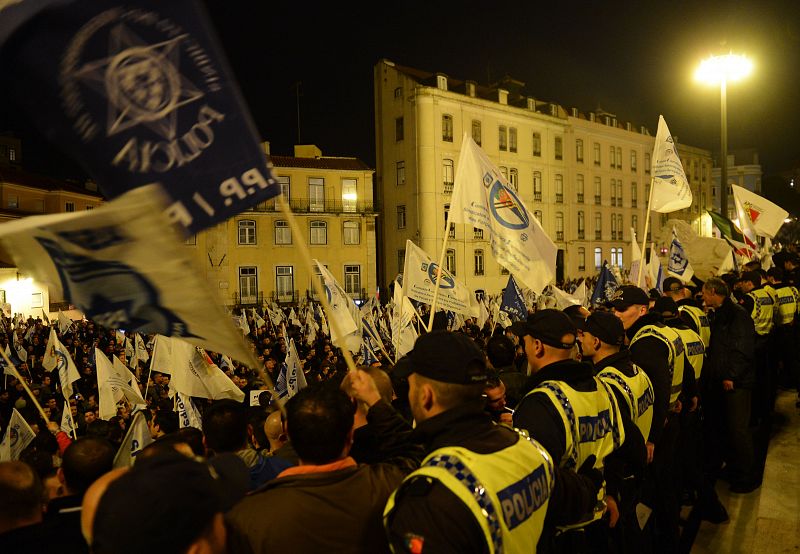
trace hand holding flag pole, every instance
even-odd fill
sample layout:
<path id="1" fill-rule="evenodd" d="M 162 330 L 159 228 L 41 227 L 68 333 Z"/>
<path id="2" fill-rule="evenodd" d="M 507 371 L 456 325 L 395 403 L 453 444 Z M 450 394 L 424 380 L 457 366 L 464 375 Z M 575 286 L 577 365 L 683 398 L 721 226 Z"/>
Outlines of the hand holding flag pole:
<path id="1" fill-rule="evenodd" d="M 20 381 L 28 395 L 38 410 L 43 419 L 47 424 L 48 418 L 45 412 L 25 381 L 18 372 L 16 368 L 4 351 L 3 349 L 0 349 L 0 354 L 7 365 L 8 370 L 10 370 L 12 375 Z"/>

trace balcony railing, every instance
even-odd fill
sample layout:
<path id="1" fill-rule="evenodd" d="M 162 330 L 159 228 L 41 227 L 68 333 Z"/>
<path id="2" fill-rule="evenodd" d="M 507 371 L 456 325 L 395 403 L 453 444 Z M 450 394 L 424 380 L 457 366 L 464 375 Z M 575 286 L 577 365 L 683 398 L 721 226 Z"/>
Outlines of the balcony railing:
<path id="1" fill-rule="evenodd" d="M 555 202 L 560 204 L 563 203 L 564 199 L 564 198 L 563 194 L 558 194 L 558 192 L 555 196 Z"/>
<path id="2" fill-rule="evenodd" d="M 333 213 L 337 214 L 344 213 L 372 214 L 378 212 L 378 207 L 375 202 L 361 200 L 357 201 L 327 200 L 322 200 L 303 198 L 293 198 L 289 200 L 289 205 L 293 213 Z M 279 210 L 275 200 L 271 199 L 250 208 L 249 211 L 262 212 L 274 212 Z"/>
<path id="3" fill-rule="evenodd" d="M 259 306 L 263 305 L 264 299 L 264 294 L 261 290 L 254 294 L 250 294 L 242 295 L 240 291 L 233 292 L 233 301 L 234 305 L 239 307 L 246 306 Z"/>
<path id="4" fill-rule="evenodd" d="M 595 232 L 595 240 L 601 240 L 602 238 L 602 231 L 598 231 L 600 230 L 596 231 Z"/>
<path id="5" fill-rule="evenodd" d="M 447 181 L 443 182 L 443 190 L 445 194 L 452 194 L 454 186 L 454 182 L 450 182 Z"/>
<path id="6" fill-rule="evenodd" d="M 594 201 L 595 205 L 601 205 L 601 196 L 599 195 L 595 195 L 594 197 Z"/>
<path id="7" fill-rule="evenodd" d="M 584 203 L 584 194 L 582 193 L 578 193 L 577 196 L 577 202 L 580 203 Z"/>

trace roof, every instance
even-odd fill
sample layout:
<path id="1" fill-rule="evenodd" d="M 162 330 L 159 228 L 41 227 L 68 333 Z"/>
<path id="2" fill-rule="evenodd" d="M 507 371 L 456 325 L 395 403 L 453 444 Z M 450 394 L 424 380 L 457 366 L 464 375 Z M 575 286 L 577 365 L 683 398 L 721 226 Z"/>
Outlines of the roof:
<path id="1" fill-rule="evenodd" d="M 50 192 L 61 191 L 89 196 L 94 198 L 103 199 L 103 197 L 100 193 L 86 189 L 65 181 L 29 172 L 19 169 L 11 167 L 0 167 L 0 182 L 18 185 Z"/>
<path id="2" fill-rule="evenodd" d="M 269 158 L 275 167 L 316 169 L 340 170 L 361 171 L 368 171 L 372 169 L 365 163 L 357 158 L 335 157 L 307 158 L 288 156 L 271 155 Z"/>

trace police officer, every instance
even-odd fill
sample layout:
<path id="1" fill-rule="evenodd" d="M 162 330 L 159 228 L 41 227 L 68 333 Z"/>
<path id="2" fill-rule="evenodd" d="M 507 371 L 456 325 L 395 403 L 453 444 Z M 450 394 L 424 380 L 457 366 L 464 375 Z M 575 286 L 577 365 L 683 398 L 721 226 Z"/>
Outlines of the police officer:
<path id="1" fill-rule="evenodd" d="M 384 522 L 394 552 L 420 553 L 424 552 L 453 553 L 534 552 L 544 528 L 577 520 L 595 506 L 602 476 L 586 467 L 586 475 L 558 470 L 551 457 L 540 444 L 508 426 L 494 424 L 484 409 L 482 394 L 488 376 L 484 353 L 466 335 L 445 331 L 434 331 L 420 337 L 411 351 L 394 368 L 396 375 L 408 377 L 411 409 L 417 425 L 414 436 L 425 445 L 428 454 L 420 468 L 409 476 L 392 496 L 385 509 Z"/>
<path id="2" fill-rule="evenodd" d="M 710 341 L 710 322 L 702 307 L 699 306 L 692 296 L 689 288 L 679 279 L 675 277 L 666 277 L 663 283 L 664 295 L 673 299 L 678 307 L 679 313 L 681 318 L 687 326 L 699 335 L 703 343 L 704 348 L 708 348 Z"/>
<path id="3" fill-rule="evenodd" d="M 785 389 L 795 385 L 795 369 L 797 361 L 796 330 L 796 317 L 800 304 L 800 293 L 797 288 L 784 282 L 782 270 L 776 266 L 767 271 L 769 284 L 776 292 L 778 319 L 775 331 L 775 339 L 776 367 L 779 372 L 771 390 L 773 404 L 776 392 L 776 388 L 780 383 Z"/>
<path id="4" fill-rule="evenodd" d="M 768 425 L 771 411 L 769 401 L 773 360 L 771 353 L 771 334 L 776 320 L 775 301 L 771 293 L 762 286 L 761 277 L 757 271 L 745 271 L 741 277 L 741 290 L 743 294 L 740 303 L 753 321 L 756 333 L 755 348 L 755 372 L 756 380 L 753 396 L 751 423 Z"/>

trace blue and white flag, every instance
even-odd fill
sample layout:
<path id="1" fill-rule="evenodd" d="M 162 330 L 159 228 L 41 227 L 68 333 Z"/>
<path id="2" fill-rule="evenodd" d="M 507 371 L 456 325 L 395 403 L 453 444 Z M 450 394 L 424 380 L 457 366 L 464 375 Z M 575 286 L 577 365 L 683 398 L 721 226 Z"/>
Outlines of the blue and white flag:
<path id="1" fill-rule="evenodd" d="M 527 319 L 527 310 L 522 293 L 513 276 L 509 275 L 508 283 L 503 292 L 500 311 L 507 313 L 510 317 L 512 321 Z"/>
<path id="2" fill-rule="evenodd" d="M 692 203 L 693 196 L 674 142 L 663 116 L 659 116 L 659 120 L 652 158 L 653 181 L 650 194 L 649 209 L 661 213 L 667 213 L 690 207 Z"/>
<path id="3" fill-rule="evenodd" d="M 471 137 L 465 134 L 462 142 L 449 214 L 449 222 L 460 223 L 486 230 L 494 258 L 538 295 L 555 278 L 557 247 L 543 229 L 538 221 L 527 208 L 503 175 Z"/>
<path id="4" fill-rule="evenodd" d="M 64 148 L 85 167 L 109 199 L 145 184 L 162 183 L 171 200 L 166 210 L 171 220 L 195 234 L 281 192 L 266 159 L 258 134 L 200 1 L 190 0 L 75 1 L 53 0 L 46 1 L 6 2 L 0 24 L 0 64 L 17 104 L 54 143 Z"/>
<path id="5" fill-rule="evenodd" d="M 323 286 L 332 312 L 328 315 L 332 321 L 335 317 L 337 325 L 330 325 L 331 339 L 334 345 L 340 348 L 347 348 L 352 352 L 358 352 L 361 347 L 362 338 L 360 329 L 361 315 L 358 306 L 330 272 L 325 265 L 314 259 L 323 281 Z"/>
<path id="6" fill-rule="evenodd" d="M 618 286 L 618 282 L 609 268 L 607 263 L 604 263 L 602 269 L 601 267 L 599 278 L 591 297 L 591 303 L 594 305 L 604 304 L 611 300 L 615 291 Z"/>
<path id="7" fill-rule="evenodd" d="M 126 434 L 114 459 L 113 468 L 125 467 L 129 467 L 133 465 L 139 453 L 146 447 L 154 441 L 149 429 L 143 412 L 137 411 L 133 415 Z"/>
<path id="8" fill-rule="evenodd" d="M 72 383 L 80 379 L 80 375 L 75 364 L 66 347 L 62 344 L 58 338 L 54 327 L 51 327 L 48 341 L 42 361 L 43 367 L 49 371 L 58 370 L 59 381 L 62 391 L 63 396 L 67 399 L 73 394 Z"/>
<path id="9" fill-rule="evenodd" d="M 178 414 L 179 428 L 191 427 L 202 430 L 202 417 L 192 401 L 191 397 L 178 392 L 175 396 L 174 401 L 175 410 Z"/>
<path id="10" fill-rule="evenodd" d="M 13 460 L 17 460 L 24 449 L 32 442 L 36 435 L 32 429 L 16 408 L 12 408 L 12 414 L 1 443 L 0 444 L 0 462 Z"/>
<path id="11" fill-rule="evenodd" d="M 95 210 L 29 217 L 0 225 L 0 240 L 19 268 L 50 287 L 52 295 L 73 303 L 90 319 L 108 328 L 175 336 L 213 351 L 227 354 L 255 368 L 257 362 L 238 331 L 224 314 L 219 297 L 212 291 L 183 248 L 176 231 L 161 213 L 163 197 L 159 187 L 151 186 L 137 188 Z"/>
<path id="12" fill-rule="evenodd" d="M 663 292 L 663 282 L 665 278 L 663 267 L 654 246 L 651 243 L 649 269 L 654 281 L 651 287 Z"/>
<path id="13" fill-rule="evenodd" d="M 669 275 L 679 278 L 682 282 L 686 283 L 690 282 L 694 273 L 693 269 L 689 261 L 685 251 L 677 236 L 676 230 L 673 227 L 672 234 L 672 240 L 670 248 L 670 252 L 668 270 Z"/>

